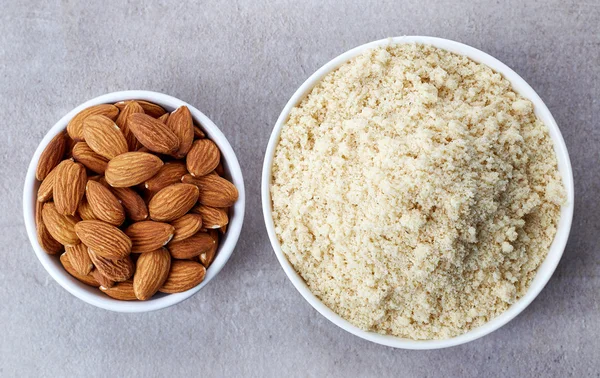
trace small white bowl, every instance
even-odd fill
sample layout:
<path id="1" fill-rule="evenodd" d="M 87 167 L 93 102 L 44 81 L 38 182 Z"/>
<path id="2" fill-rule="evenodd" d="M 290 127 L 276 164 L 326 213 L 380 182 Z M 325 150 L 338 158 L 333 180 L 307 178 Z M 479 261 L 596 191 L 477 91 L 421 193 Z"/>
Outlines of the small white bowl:
<path id="1" fill-rule="evenodd" d="M 24 186 L 23 204 L 25 224 L 30 241 L 39 260 L 51 276 L 64 288 L 72 294 L 85 302 L 104 309 L 120 312 L 145 312 L 164 308 L 180 302 L 192 296 L 205 286 L 218 274 L 230 257 L 235 247 L 241 231 L 245 208 L 245 195 L 243 178 L 240 166 L 234 151 L 224 135 L 211 120 L 193 106 L 179 99 L 160 93 L 148 91 L 135 90 L 109 93 L 90 100 L 72 110 L 55 124 L 45 136 L 35 152 L 28 169 Z M 201 284 L 185 292 L 174 294 L 168 294 L 158 293 L 149 300 L 145 301 L 120 301 L 109 297 L 95 288 L 83 284 L 68 274 L 63 268 L 59 260 L 59 255 L 51 256 L 44 252 L 37 240 L 35 222 L 35 206 L 38 188 L 40 183 L 35 179 L 35 173 L 39 158 L 42 152 L 53 137 L 66 128 L 69 121 L 82 110 L 94 105 L 106 103 L 113 103 L 132 99 L 145 100 L 158 104 L 170 112 L 179 107 L 184 105 L 188 107 L 194 120 L 199 124 L 208 137 L 218 145 L 223 158 L 225 176 L 233 182 L 239 192 L 239 198 L 231 210 L 230 220 L 227 231 L 221 241 L 215 260 L 207 270 L 205 278 Z"/>
<path id="2" fill-rule="evenodd" d="M 369 341 L 388 346 L 407 349 L 438 349 L 462 344 L 479 338 L 501 327 L 523 311 L 535 298 L 547 283 L 559 262 L 566 244 L 571 226 L 574 204 L 574 189 L 571 165 L 565 144 L 556 122 L 544 103 L 533 89 L 516 73 L 506 65 L 489 55 L 472 47 L 453 41 L 439 38 L 419 36 L 406 36 L 380 40 L 363 45 L 346 52 L 327 63 L 307 79 L 294 94 L 281 113 L 271 135 L 264 160 L 261 189 L 263 212 L 268 233 L 272 246 L 279 261 L 288 277 L 299 292 L 315 309 L 336 325 L 353 334 Z M 464 334 L 449 339 L 418 341 L 370 332 L 359 329 L 335 313 L 321 302 L 310 290 L 299 274 L 294 269 L 283 253 L 275 233 L 272 215 L 272 203 L 270 194 L 271 174 L 274 152 L 279 139 L 281 130 L 288 118 L 291 109 L 299 103 L 324 76 L 349 60 L 368 50 L 383 45 L 404 43 L 419 43 L 428 44 L 452 52 L 466 56 L 475 61 L 487 65 L 510 81 L 514 89 L 520 94 L 533 102 L 536 114 L 547 126 L 554 145 L 560 173 L 567 192 L 567 204 L 562 207 L 557 232 L 547 257 L 540 267 L 526 294 L 502 314 L 489 322 Z"/>

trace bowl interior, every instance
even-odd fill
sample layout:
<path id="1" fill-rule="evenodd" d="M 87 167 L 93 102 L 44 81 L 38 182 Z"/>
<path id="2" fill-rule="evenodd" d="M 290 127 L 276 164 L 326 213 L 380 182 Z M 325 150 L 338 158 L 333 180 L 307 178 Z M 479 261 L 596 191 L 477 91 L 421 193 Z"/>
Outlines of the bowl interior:
<path id="1" fill-rule="evenodd" d="M 357 336 L 373 342 L 392 347 L 408 349 L 432 349 L 443 348 L 461 344 L 477 339 L 499 328 L 512 319 L 531 303 L 543 288 L 553 273 L 561 257 L 568 238 L 572 219 L 574 203 L 574 189 L 571 165 L 565 144 L 557 124 L 546 106 L 534 90 L 516 73 L 506 65 L 489 55 L 472 47 L 457 42 L 439 38 L 418 36 L 406 36 L 380 40 L 357 47 L 333 59 L 318 70 L 306 80 L 294 94 L 282 111 L 272 132 L 267 149 L 263 167 L 261 192 L 264 218 L 271 243 L 277 258 L 291 282 L 306 300 L 318 311 L 336 325 Z M 556 235 L 546 258 L 540 267 L 526 294 L 502 314 L 485 324 L 466 333 L 449 339 L 419 341 L 374 333 L 365 331 L 356 327 L 335 313 L 321 302 L 311 291 L 283 254 L 279 241 L 275 233 L 272 215 L 272 204 L 270 195 L 271 173 L 274 152 L 283 126 L 287 119 L 292 108 L 297 105 L 324 76 L 344 63 L 369 49 L 389 44 L 401 43 L 420 43 L 432 45 L 459 54 L 464 55 L 477 62 L 485 64 L 508 79 L 516 91 L 533 102 L 537 117 L 546 124 L 553 142 L 559 169 L 567 194 L 567 203 L 562 207 Z"/>
<path id="2" fill-rule="evenodd" d="M 212 280 L 223 267 L 231 255 L 238 240 L 244 218 L 245 202 L 245 193 L 242 172 L 236 156 L 231 146 L 223 134 L 212 121 L 196 108 L 185 102 L 170 96 L 156 92 L 144 91 L 124 91 L 103 95 L 86 102 L 71 111 L 55 124 L 43 139 L 35 152 L 28 169 L 25 182 L 23 203 L 25 223 L 30 241 L 38 258 L 48 272 L 58 283 L 72 294 L 90 304 L 109 310 L 124 312 L 141 312 L 154 310 L 170 306 L 189 298 Z M 188 107 L 194 119 L 198 123 L 209 138 L 217 144 L 222 154 L 225 177 L 234 183 L 239 192 L 239 199 L 231 209 L 230 220 L 227 231 L 221 239 L 218 251 L 214 261 L 208 269 L 204 281 L 199 285 L 185 292 L 174 294 L 168 294 L 158 293 L 147 301 L 121 301 L 108 297 L 97 289 L 83 284 L 68 274 L 63 268 L 59 260 L 59 255 L 52 256 L 45 253 L 37 241 L 35 225 L 35 213 L 36 195 L 40 182 L 35 179 L 35 172 L 39 158 L 45 147 L 53 137 L 66 128 L 68 121 L 81 110 L 94 105 L 105 103 L 112 103 L 132 99 L 147 100 L 162 106 L 166 110 L 170 112 L 183 105 Z"/>

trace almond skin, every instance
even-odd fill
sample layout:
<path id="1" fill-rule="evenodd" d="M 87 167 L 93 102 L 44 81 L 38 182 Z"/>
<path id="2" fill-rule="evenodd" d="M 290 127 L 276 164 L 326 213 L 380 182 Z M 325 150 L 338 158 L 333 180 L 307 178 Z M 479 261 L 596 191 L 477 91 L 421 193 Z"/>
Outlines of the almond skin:
<path id="1" fill-rule="evenodd" d="M 186 106 L 181 106 L 169 115 L 165 123 L 175 134 L 179 141 L 179 146 L 177 150 L 174 154 L 175 157 L 179 159 L 185 157 L 192 146 L 194 139 L 194 133 L 193 122 L 191 114 Z"/>
<path id="2" fill-rule="evenodd" d="M 198 199 L 199 190 L 195 185 L 179 183 L 173 184 L 159 191 L 156 195 L 152 197 L 148 206 L 150 218 L 157 221 L 164 221 L 169 222 L 181 217 L 187 213 L 194 205 Z"/>
<path id="3" fill-rule="evenodd" d="M 207 229 L 217 229 L 227 225 L 229 220 L 227 210 L 223 208 L 219 208 L 211 207 L 203 205 L 198 205 L 193 208 L 192 212 L 199 214 L 202 218 L 203 227 Z"/>
<path id="4" fill-rule="evenodd" d="M 210 250 L 215 245 L 215 241 L 207 232 L 200 232 L 181 241 L 174 242 L 170 242 L 167 246 L 173 258 L 178 259 L 191 259 Z"/>
<path id="5" fill-rule="evenodd" d="M 75 231 L 75 227 L 80 218 L 59 213 L 56 208 L 54 203 L 48 202 L 43 205 L 42 210 L 42 220 L 46 227 L 52 238 L 64 245 L 77 245 L 80 241 Z"/>
<path id="6" fill-rule="evenodd" d="M 93 269 L 91 274 L 94 279 L 99 283 L 100 288 L 110 288 L 114 286 L 115 285 L 115 281 L 110 279 L 106 277 L 102 274 L 100 272 L 98 269 Z"/>
<path id="7" fill-rule="evenodd" d="M 53 138 L 46 147 L 40 156 L 36 170 L 36 179 L 42 182 L 46 177 L 61 161 L 65 152 L 66 144 L 66 134 L 63 130 Z"/>
<path id="8" fill-rule="evenodd" d="M 65 270 L 72 276 L 81 282 L 87 285 L 95 287 L 99 287 L 100 283 L 94 278 L 92 272 L 86 275 L 82 275 L 77 272 L 73 267 L 66 252 L 60 256 L 60 261 Z"/>
<path id="9" fill-rule="evenodd" d="M 222 177 L 223 177 L 225 172 L 224 173 L 224 168 L 222 162 L 222 160 L 215 169 L 214 172 L 218 175 Z"/>
<path id="10" fill-rule="evenodd" d="M 158 105 L 144 100 L 128 100 L 115 103 L 116 107 L 122 110 L 129 103 L 133 101 L 137 102 L 143 109 L 145 114 L 147 114 L 155 118 L 159 117 L 166 113 L 165 109 Z"/>
<path id="11" fill-rule="evenodd" d="M 95 220 L 97 219 L 93 212 L 93 211 L 86 198 L 84 197 L 80 202 L 77 213 L 82 220 Z"/>
<path id="12" fill-rule="evenodd" d="M 106 181 L 113 187 L 129 187 L 137 185 L 147 180 L 156 174 L 163 165 L 162 159 L 152 154 L 143 152 L 130 152 L 118 156 L 109 161 L 105 174 Z"/>
<path id="13" fill-rule="evenodd" d="M 129 255 L 131 251 L 132 243 L 128 236 L 116 227 L 107 223 L 97 220 L 89 220 L 85 221 L 81 221 L 75 225 L 75 230 L 81 241 L 85 244 L 98 255 L 110 259 L 121 259 Z"/>
<path id="14" fill-rule="evenodd" d="M 146 114 L 136 113 L 128 116 L 128 126 L 130 130 L 135 136 L 140 143 L 151 151 L 162 154 L 172 154 L 177 151 L 179 145 L 179 141 L 176 134 L 163 123 L 152 117 Z"/>
<path id="15" fill-rule="evenodd" d="M 41 183 L 38 190 L 37 201 L 40 202 L 46 202 L 52 199 L 53 195 L 54 180 L 57 170 L 55 167 L 46 177 Z"/>
<path id="16" fill-rule="evenodd" d="M 100 183 L 89 179 L 86 188 L 86 197 L 94 215 L 97 219 L 119 227 L 125 220 L 125 212 L 122 205 L 114 194 L 110 190 Z"/>
<path id="17" fill-rule="evenodd" d="M 137 299 L 134 293 L 133 284 L 133 280 L 130 279 L 123 282 L 116 283 L 113 287 L 108 287 L 100 286 L 100 290 L 110 297 L 119 300 L 132 301 Z"/>
<path id="18" fill-rule="evenodd" d="M 77 142 L 73 148 L 72 153 L 74 160 L 84 165 L 88 169 L 96 173 L 100 174 L 104 174 L 108 163 L 108 159 L 98 154 L 91 149 L 86 142 Z"/>
<path id="19" fill-rule="evenodd" d="M 55 205 L 58 212 L 65 215 L 75 215 L 78 206 L 84 194 L 87 177 L 85 169 L 82 165 L 71 160 L 64 160 L 56 168 L 57 171 L 54 178 L 53 195 Z"/>
<path id="20" fill-rule="evenodd" d="M 163 165 L 161 169 L 154 176 L 147 180 L 144 184 L 145 188 L 150 191 L 155 193 L 172 184 L 179 183 L 181 182 L 181 178 L 188 173 L 184 163 L 182 162 L 170 162 Z"/>
<path id="21" fill-rule="evenodd" d="M 122 282 L 132 277 L 134 272 L 134 264 L 129 256 L 116 260 L 112 260 L 98 255 L 93 250 L 89 249 L 88 253 L 95 267 L 102 275 L 110 280 L 117 282 Z"/>
<path id="22" fill-rule="evenodd" d="M 139 221 L 146 220 L 149 216 L 147 207 L 144 201 L 139 194 L 130 188 L 115 188 L 110 189 L 113 193 L 121 203 L 124 209 L 127 216 L 132 220 L 137 222 Z"/>
<path id="23" fill-rule="evenodd" d="M 88 253 L 88 248 L 82 242 L 73 246 L 66 246 L 65 250 L 72 267 L 77 273 L 83 276 L 86 276 L 92 272 L 93 266 L 92 262 Z"/>
<path id="24" fill-rule="evenodd" d="M 182 182 L 196 185 L 199 189 L 199 194 L 198 201 L 202 204 L 207 206 L 224 208 L 232 206 L 237 200 L 239 195 L 238 191 L 234 185 L 226 179 L 222 178 L 215 174 L 211 174 L 201 177 L 194 178 L 190 175 L 186 175 L 182 178 Z"/>
<path id="25" fill-rule="evenodd" d="M 136 138 L 129 128 L 127 120 L 131 114 L 140 113 L 145 113 L 143 108 L 138 102 L 134 101 L 130 101 L 124 106 L 115 122 L 122 132 L 126 139 L 129 151 L 134 151 L 138 149 L 141 145 Z"/>
<path id="26" fill-rule="evenodd" d="M 198 214 L 193 214 L 189 213 L 171 222 L 171 225 L 175 228 L 175 233 L 173 237 L 172 242 L 180 241 L 185 239 L 197 233 L 202 227 L 202 217 Z"/>
<path id="27" fill-rule="evenodd" d="M 204 279 L 206 272 L 206 270 L 204 266 L 194 261 L 177 261 L 175 260 L 171 262 L 170 271 L 167 279 L 159 291 L 165 293 L 177 293 L 189 290 L 201 283 Z"/>
<path id="28" fill-rule="evenodd" d="M 125 230 L 125 234 L 132 240 L 132 252 L 141 253 L 154 251 L 166 245 L 173 237 L 175 229 L 171 224 L 152 221 L 144 221 L 134 223 Z"/>
<path id="29" fill-rule="evenodd" d="M 73 117 L 73 119 L 68 123 L 67 127 L 67 131 L 69 135 L 73 140 L 78 141 L 84 141 L 83 128 L 83 123 L 85 119 L 90 116 L 95 115 L 102 115 L 112 120 L 116 119 L 119 113 L 119 109 L 113 105 L 107 104 L 102 104 L 94 106 L 85 109 Z"/>
<path id="30" fill-rule="evenodd" d="M 109 160 L 121 154 L 128 152 L 127 142 L 124 135 L 114 121 L 109 118 L 102 115 L 94 115 L 86 118 L 83 125 L 83 134 L 86 142 L 91 149 L 98 154 Z"/>
<path id="31" fill-rule="evenodd" d="M 146 300 L 152 297 L 164 284 L 169 274 L 171 263 L 171 257 L 168 251 L 164 247 L 156 250 L 140 255 L 136 264 L 136 271 L 133 278 L 133 287 L 135 295 L 139 300 Z"/>
<path id="32" fill-rule="evenodd" d="M 61 244 L 52 237 L 44 223 L 42 217 L 42 212 L 43 204 L 40 202 L 36 202 L 36 210 L 35 217 L 37 238 L 38 242 L 42 248 L 47 254 L 54 255 L 59 253 L 63 251 L 63 245 Z"/>
<path id="33" fill-rule="evenodd" d="M 208 174 L 214 170 L 218 166 L 221 157 L 219 149 L 215 143 L 208 139 L 201 139 L 194 142 L 186 157 L 186 166 L 191 175 L 195 177 L 200 177 Z"/>
<path id="34" fill-rule="evenodd" d="M 194 124 L 193 130 L 194 128 L 194 137 L 197 139 L 202 139 L 206 137 L 204 132 L 203 132 L 201 128 L 195 125 Z"/>
<path id="35" fill-rule="evenodd" d="M 167 121 L 169 117 L 169 113 L 166 113 L 156 119 L 164 123 L 165 124 L 167 124 Z"/>
<path id="36" fill-rule="evenodd" d="M 201 263 L 207 268 L 211 265 L 214 260 L 214 258 L 218 249 L 219 239 L 219 235 L 217 231 L 215 230 L 209 230 L 208 232 L 211 237 L 215 240 L 215 243 L 212 248 L 205 252 L 201 253 L 198 257 Z"/>
<path id="37" fill-rule="evenodd" d="M 66 143 L 65 152 L 63 156 L 63 160 L 65 159 L 69 159 L 73 157 L 72 154 L 72 150 L 75 145 L 78 142 L 74 140 L 67 134 L 65 137 L 66 141 Z"/>

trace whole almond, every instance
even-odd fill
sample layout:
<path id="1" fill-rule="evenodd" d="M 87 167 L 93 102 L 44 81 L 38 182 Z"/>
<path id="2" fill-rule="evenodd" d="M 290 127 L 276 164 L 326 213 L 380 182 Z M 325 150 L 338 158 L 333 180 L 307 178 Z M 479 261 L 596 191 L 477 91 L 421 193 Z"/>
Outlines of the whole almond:
<path id="1" fill-rule="evenodd" d="M 171 262 L 171 257 L 168 251 L 164 247 L 156 250 L 140 255 L 136 264 L 136 270 L 133 279 L 133 285 L 135 296 L 140 300 L 146 300 L 153 296 L 164 284 L 169 274 Z"/>
<path id="2" fill-rule="evenodd" d="M 93 269 L 91 273 L 92 277 L 97 281 L 99 285 L 101 290 L 103 289 L 101 288 L 111 288 L 115 285 L 115 281 L 110 279 L 106 277 L 97 269 Z"/>
<path id="3" fill-rule="evenodd" d="M 154 251 L 166 245 L 173 237 L 175 229 L 171 224 L 152 221 L 144 221 L 140 222 L 137 222 L 131 225 L 125 230 L 125 234 L 132 240 L 132 252 L 141 253 Z"/>
<path id="4" fill-rule="evenodd" d="M 37 199 L 38 202 L 46 202 L 52 199 L 53 195 L 54 180 L 57 171 L 56 166 L 44 179 L 41 183 L 38 190 Z"/>
<path id="5" fill-rule="evenodd" d="M 143 152 L 130 152 L 118 156 L 109 161 L 105 174 L 106 181 L 113 187 L 129 187 L 137 185 L 147 180 L 156 174 L 163 165 L 162 159 L 152 154 Z"/>
<path id="6" fill-rule="evenodd" d="M 158 105 L 144 100 L 128 100 L 115 103 L 116 107 L 122 110 L 124 109 L 126 105 L 133 101 L 137 102 L 143 109 L 145 114 L 147 114 L 155 118 L 159 117 L 166 113 L 165 109 Z"/>
<path id="7" fill-rule="evenodd" d="M 111 224 L 119 227 L 125 220 L 125 212 L 122 205 L 114 194 L 106 187 L 100 183 L 89 179 L 86 188 L 86 198 L 91 208 L 94 215 L 97 219 Z"/>
<path id="8" fill-rule="evenodd" d="M 180 183 L 183 176 L 188 173 L 184 163 L 177 161 L 169 162 L 163 165 L 158 172 L 144 183 L 145 188 L 150 191 L 155 193 L 172 184 Z"/>
<path id="9" fill-rule="evenodd" d="M 110 280 L 117 282 L 122 282 L 132 277 L 134 272 L 134 264 L 129 256 L 116 260 L 114 260 L 100 256 L 91 249 L 89 249 L 88 252 L 92 262 L 96 268 L 102 275 Z"/>
<path id="10" fill-rule="evenodd" d="M 54 178 L 53 192 L 53 196 L 57 211 L 65 215 L 75 215 L 78 205 L 84 194 L 87 177 L 85 169 L 82 165 L 71 160 L 63 160 L 56 168 L 57 171 Z"/>
<path id="11" fill-rule="evenodd" d="M 95 152 L 89 146 L 86 142 L 77 142 L 73 148 L 72 153 L 74 160 L 84 165 L 88 169 L 96 173 L 100 174 L 104 174 L 108 163 L 108 159 Z"/>
<path id="12" fill-rule="evenodd" d="M 237 200 L 239 195 L 238 191 L 234 185 L 226 179 L 222 178 L 215 174 L 212 174 L 195 178 L 190 175 L 186 175 L 182 178 L 182 182 L 196 185 L 199 189 L 199 194 L 198 201 L 204 205 L 214 207 L 231 207 Z"/>
<path id="13" fill-rule="evenodd" d="M 209 229 L 217 229 L 227 225 L 229 220 L 227 210 L 223 208 L 219 208 L 211 207 L 203 205 L 196 205 L 191 211 L 198 214 L 202 217 L 202 223 L 204 228 Z"/>
<path id="14" fill-rule="evenodd" d="M 156 119 L 164 123 L 165 124 L 167 124 L 167 121 L 169 117 L 169 113 L 166 113 Z"/>
<path id="15" fill-rule="evenodd" d="M 124 106 L 115 122 L 121 130 L 127 141 L 129 151 L 133 151 L 137 150 L 139 146 L 141 146 L 136 138 L 129 128 L 128 123 L 128 118 L 131 114 L 138 113 L 144 113 L 144 109 L 142 107 L 138 102 L 134 101 L 130 101 Z"/>
<path id="16" fill-rule="evenodd" d="M 78 141 L 73 140 L 67 133 L 65 137 L 66 141 L 65 152 L 63 156 L 63 160 L 65 159 L 69 159 L 73 157 L 72 154 L 72 150 L 77 142 Z"/>
<path id="17" fill-rule="evenodd" d="M 194 138 L 193 120 L 188 108 L 185 106 L 181 106 L 169 115 L 166 124 L 175 134 L 179 141 L 179 145 L 178 150 L 173 154 L 177 158 L 184 158 L 192 146 Z"/>
<path id="18" fill-rule="evenodd" d="M 137 299 L 134 293 L 133 285 L 133 281 L 134 280 L 130 279 L 123 282 L 116 283 L 112 287 L 108 287 L 101 286 L 100 290 L 110 297 L 119 300 L 132 301 Z"/>
<path id="19" fill-rule="evenodd" d="M 206 137 L 204 132 L 203 132 L 201 128 L 195 125 L 193 126 L 194 132 L 194 137 L 197 139 L 202 139 Z"/>
<path id="20" fill-rule="evenodd" d="M 148 206 L 150 218 L 157 221 L 172 221 L 186 214 L 194 205 L 197 202 L 199 190 L 195 185 L 180 183 L 170 185 L 159 191 L 150 201 Z"/>
<path id="21" fill-rule="evenodd" d="M 92 273 L 88 273 L 87 275 L 82 275 L 77 272 L 74 268 L 69 260 L 67 253 L 63 253 L 60 257 L 60 261 L 65 270 L 72 276 L 81 282 L 87 285 L 95 287 L 99 287 L 100 283 L 95 279 Z"/>
<path id="22" fill-rule="evenodd" d="M 95 220 L 97 219 L 93 212 L 93 211 L 86 198 L 84 196 L 80 202 L 77 213 L 82 220 Z"/>
<path id="23" fill-rule="evenodd" d="M 177 151 L 179 145 L 179 141 L 176 134 L 163 123 L 152 117 L 146 114 L 136 113 L 128 116 L 128 127 L 142 145 L 154 152 L 164 154 L 171 154 Z"/>
<path id="24" fill-rule="evenodd" d="M 186 166 L 191 175 L 195 177 L 198 177 L 206 175 L 213 171 L 218 166 L 221 157 L 219 149 L 215 143 L 208 139 L 201 139 L 194 142 L 186 157 Z"/>
<path id="25" fill-rule="evenodd" d="M 215 230 L 209 230 L 208 232 L 211 237 L 215 240 L 215 243 L 212 248 L 207 251 L 202 253 L 198 256 L 201 263 L 207 268 L 211 265 L 214 260 L 218 248 L 219 240 L 219 236 L 217 231 Z"/>
<path id="26" fill-rule="evenodd" d="M 192 236 L 177 242 L 170 242 L 167 246 L 173 258 L 180 259 L 190 259 L 210 250 L 215 245 L 215 241 L 207 232 L 200 232 Z"/>
<path id="27" fill-rule="evenodd" d="M 144 220 L 148 218 L 148 210 L 146 205 L 144 201 L 139 194 L 130 188 L 119 188 L 115 187 L 110 189 L 120 202 L 124 209 L 126 214 L 131 220 L 136 221 L 140 221 Z"/>
<path id="28" fill-rule="evenodd" d="M 84 141 L 83 128 L 83 124 L 84 120 L 93 115 L 102 115 L 112 120 L 116 119 L 119 113 L 119 109 L 113 105 L 107 104 L 102 104 L 90 107 L 83 110 L 73 117 L 73 119 L 68 123 L 67 127 L 67 131 L 69 135 L 73 140 L 78 141 Z"/>
<path id="29" fill-rule="evenodd" d="M 61 161 L 65 152 L 66 142 L 66 133 L 61 130 L 48 144 L 40 156 L 36 170 L 36 179 L 42 182 L 46 177 Z"/>
<path id="30" fill-rule="evenodd" d="M 128 236 L 116 227 L 102 221 L 96 220 L 79 221 L 75 227 L 75 231 L 83 243 L 85 244 L 98 255 L 111 259 L 120 259 L 128 256 L 131 251 L 132 243 Z"/>
<path id="31" fill-rule="evenodd" d="M 82 243 L 71 246 L 66 246 L 65 250 L 69 260 L 73 268 L 77 273 L 81 275 L 86 276 L 92 272 L 93 266 L 92 262 L 88 253 L 88 248 Z"/>
<path id="32" fill-rule="evenodd" d="M 42 217 L 42 213 L 43 203 L 39 202 L 36 202 L 36 210 L 35 217 L 37 238 L 38 242 L 44 251 L 49 254 L 52 255 L 60 253 L 63 249 L 63 245 L 61 244 L 52 237 L 43 221 Z"/>
<path id="33" fill-rule="evenodd" d="M 79 218 L 74 216 L 64 215 L 58 212 L 54 203 L 48 202 L 43 205 L 42 212 L 42 217 L 43 223 L 46 227 L 52 238 L 64 245 L 74 245 L 79 243 L 79 238 L 75 232 L 75 228 Z"/>
<path id="34" fill-rule="evenodd" d="M 225 172 L 224 173 L 224 168 L 221 160 L 215 169 L 214 172 L 218 175 L 222 177 L 223 177 Z"/>
<path id="35" fill-rule="evenodd" d="M 202 217 L 198 214 L 193 214 L 189 213 L 171 222 L 171 225 L 174 227 L 175 231 L 172 241 L 174 242 L 183 240 L 197 233 L 202 227 Z"/>
<path id="36" fill-rule="evenodd" d="M 177 293 L 189 290 L 201 283 L 204 279 L 206 272 L 206 270 L 204 266 L 194 261 L 177 261 L 175 260 L 171 262 L 170 271 L 167 279 L 159 291 L 165 293 Z"/>
<path id="37" fill-rule="evenodd" d="M 86 118 L 83 125 L 83 134 L 88 145 L 93 151 L 109 160 L 121 154 L 128 152 L 127 140 L 115 122 L 109 118 L 102 115 L 94 115 Z"/>

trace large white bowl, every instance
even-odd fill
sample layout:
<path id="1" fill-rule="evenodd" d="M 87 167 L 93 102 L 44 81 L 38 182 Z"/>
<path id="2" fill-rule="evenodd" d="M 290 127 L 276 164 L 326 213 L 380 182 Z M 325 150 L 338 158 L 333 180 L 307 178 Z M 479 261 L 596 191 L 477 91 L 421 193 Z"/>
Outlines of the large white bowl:
<path id="1" fill-rule="evenodd" d="M 35 152 L 28 169 L 24 186 L 23 204 L 25 224 L 29 238 L 37 257 L 48 272 L 62 287 L 83 301 L 104 309 L 120 312 L 143 312 L 155 310 L 167 307 L 183 301 L 196 293 L 206 285 L 218 274 L 230 257 L 235 247 L 241 231 L 244 216 L 245 204 L 245 195 L 243 178 L 240 166 L 234 151 L 224 135 L 211 120 L 193 106 L 179 99 L 160 93 L 148 91 L 135 90 L 109 93 L 90 100 L 72 110 L 55 124 L 45 136 Z M 35 179 L 35 173 L 39 158 L 42 152 L 53 137 L 66 128 L 67 124 L 77 113 L 86 108 L 97 104 L 112 103 L 133 99 L 146 100 L 160 105 L 169 112 L 183 105 L 187 106 L 193 118 L 202 128 L 208 137 L 218 145 L 222 155 L 226 177 L 231 180 L 239 192 L 239 198 L 231 210 L 230 220 L 227 231 L 221 241 L 215 260 L 207 270 L 205 278 L 201 284 L 185 292 L 174 294 L 168 294 L 158 293 L 149 300 L 145 301 L 121 301 L 113 299 L 104 294 L 97 289 L 83 284 L 68 274 L 63 268 L 59 260 L 59 255 L 53 256 L 46 254 L 39 244 L 36 236 L 35 219 L 35 206 L 38 188 L 40 183 Z"/>
<path id="2" fill-rule="evenodd" d="M 545 104 L 531 87 L 516 73 L 506 65 L 489 55 L 472 47 L 454 41 L 438 38 L 419 36 L 405 36 L 380 40 L 363 45 L 346 52 L 327 63 L 307 79 L 294 94 L 281 113 L 271 135 L 265 157 L 262 175 L 262 202 L 264 218 L 271 243 L 278 259 L 288 277 L 299 292 L 315 309 L 336 325 L 353 334 L 369 341 L 388 346 L 407 349 L 435 349 L 459 345 L 479 338 L 501 327 L 523 311 L 537 296 L 551 277 L 561 257 L 567 241 L 571 225 L 574 205 L 574 190 L 571 166 L 567 150 L 563 138 L 555 121 Z M 459 54 L 464 55 L 477 62 L 485 64 L 501 74 L 510 81 L 514 89 L 520 94 L 533 102 L 536 114 L 547 126 L 554 145 L 560 173 L 567 192 L 567 204 L 562 207 L 557 233 L 547 256 L 526 294 L 506 311 L 489 322 L 462 335 L 448 339 L 419 341 L 374 333 L 361 330 L 339 316 L 321 302 L 310 290 L 304 281 L 291 265 L 283 253 L 275 233 L 272 215 L 272 203 L 270 194 L 271 174 L 274 153 L 282 127 L 287 120 L 291 109 L 299 103 L 324 76 L 344 63 L 369 49 L 385 44 L 420 43 L 432 45 Z"/>

